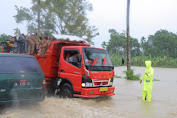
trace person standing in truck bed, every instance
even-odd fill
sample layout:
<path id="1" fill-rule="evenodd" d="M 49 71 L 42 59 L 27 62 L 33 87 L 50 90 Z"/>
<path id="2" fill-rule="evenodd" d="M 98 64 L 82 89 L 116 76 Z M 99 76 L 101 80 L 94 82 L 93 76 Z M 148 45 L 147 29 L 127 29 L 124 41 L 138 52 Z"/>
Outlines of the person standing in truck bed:
<path id="1" fill-rule="evenodd" d="M 48 38 L 47 37 L 43 37 L 42 40 L 41 42 L 40 40 L 39 47 L 39 54 L 45 55 L 45 54 L 47 50 L 48 49 L 42 46 L 47 42 Z"/>
<path id="2" fill-rule="evenodd" d="M 43 40 L 43 42 L 40 42 L 41 46 L 40 46 L 40 50 L 41 50 L 40 54 L 45 55 L 45 54 L 49 46 L 49 47 L 51 42 L 55 40 L 56 40 L 55 37 L 52 35 L 51 35 L 49 40 L 47 40 L 47 37 L 43 37 L 44 40 Z M 39 41 L 39 38 L 38 38 L 38 41 Z M 38 36 L 39 37 L 39 36 Z M 45 39 L 46 39 L 46 40 Z"/>
<path id="3" fill-rule="evenodd" d="M 28 43 L 28 55 L 32 55 L 34 53 L 35 45 L 35 34 L 31 34 L 30 36 L 30 40 L 29 37 L 28 37 L 30 33 L 31 32 L 28 32 L 26 38 L 26 39 Z"/>

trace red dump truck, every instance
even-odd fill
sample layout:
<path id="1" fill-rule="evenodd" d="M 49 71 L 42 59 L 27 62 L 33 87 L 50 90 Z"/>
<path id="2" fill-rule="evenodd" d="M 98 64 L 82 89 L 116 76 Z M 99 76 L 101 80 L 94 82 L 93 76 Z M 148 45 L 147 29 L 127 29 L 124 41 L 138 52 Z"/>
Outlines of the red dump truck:
<path id="1" fill-rule="evenodd" d="M 115 95 L 114 91 L 115 87 L 111 86 L 113 85 L 114 73 L 114 67 L 113 67 L 109 56 L 106 50 L 104 49 L 92 47 L 90 45 L 86 44 L 82 41 L 60 40 L 54 40 L 56 41 L 52 41 L 45 55 L 34 55 L 37 59 L 42 68 L 43 71 L 45 76 L 46 84 L 46 88 L 47 94 L 53 94 L 59 95 L 62 97 L 80 97 L 89 98 L 103 96 L 108 96 Z"/>

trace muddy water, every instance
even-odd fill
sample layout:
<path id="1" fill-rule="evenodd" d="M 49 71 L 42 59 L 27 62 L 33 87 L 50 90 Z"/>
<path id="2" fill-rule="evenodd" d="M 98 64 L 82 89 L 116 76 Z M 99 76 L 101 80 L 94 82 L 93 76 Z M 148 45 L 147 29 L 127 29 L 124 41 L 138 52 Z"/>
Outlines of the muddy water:
<path id="1" fill-rule="evenodd" d="M 155 81 L 153 89 L 152 101 L 151 103 L 143 102 L 141 100 L 141 91 L 142 85 L 140 85 L 138 81 L 130 81 L 123 79 L 119 79 L 115 78 L 114 85 L 116 88 L 116 96 L 93 99 L 82 99 L 78 98 L 70 99 L 46 98 L 43 102 L 36 104 L 23 104 L 21 105 L 17 104 L 10 107 L 1 108 L 0 114 L 0 118 L 34 118 L 32 117 L 39 118 L 140 118 L 144 117 L 159 118 L 159 117 L 164 118 L 173 118 L 177 117 L 177 69 L 158 68 L 154 68 L 155 73 L 154 76 L 155 79 L 159 79 L 161 81 Z M 123 71 L 126 70 L 126 67 L 115 67 L 115 74 L 124 77 Z M 144 67 L 133 67 L 136 73 L 142 76 L 145 69 Z"/>

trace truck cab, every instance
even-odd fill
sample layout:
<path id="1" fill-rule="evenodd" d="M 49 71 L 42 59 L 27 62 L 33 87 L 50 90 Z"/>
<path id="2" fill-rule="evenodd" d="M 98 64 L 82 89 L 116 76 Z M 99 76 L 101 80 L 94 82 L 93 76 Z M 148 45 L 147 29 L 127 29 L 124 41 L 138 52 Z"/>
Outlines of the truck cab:
<path id="1" fill-rule="evenodd" d="M 52 41 L 45 55 L 33 55 L 36 57 L 40 64 L 43 70 L 45 76 L 46 82 L 46 86 L 48 94 L 57 94 L 63 97 L 80 97 L 89 98 L 103 96 L 110 96 L 115 94 L 114 91 L 115 87 L 111 86 L 113 85 L 114 73 L 114 67 L 113 67 L 109 56 L 107 51 L 104 49 L 92 47 L 89 45 L 81 41 L 58 40 L 54 41 Z"/>

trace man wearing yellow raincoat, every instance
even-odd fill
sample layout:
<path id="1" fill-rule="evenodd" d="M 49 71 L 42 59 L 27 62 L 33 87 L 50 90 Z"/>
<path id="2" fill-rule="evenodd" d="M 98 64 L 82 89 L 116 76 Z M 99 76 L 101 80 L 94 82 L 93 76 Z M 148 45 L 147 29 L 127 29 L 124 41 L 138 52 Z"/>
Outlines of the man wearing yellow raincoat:
<path id="1" fill-rule="evenodd" d="M 142 96 L 142 99 L 143 101 L 148 100 L 146 101 L 151 102 L 151 98 L 153 85 L 153 79 L 154 71 L 152 67 L 151 66 L 151 61 L 145 61 L 146 69 L 144 75 L 140 81 L 140 85 L 141 84 L 143 80 Z"/>

